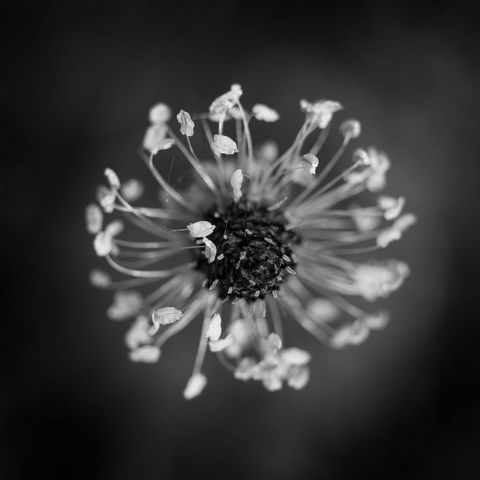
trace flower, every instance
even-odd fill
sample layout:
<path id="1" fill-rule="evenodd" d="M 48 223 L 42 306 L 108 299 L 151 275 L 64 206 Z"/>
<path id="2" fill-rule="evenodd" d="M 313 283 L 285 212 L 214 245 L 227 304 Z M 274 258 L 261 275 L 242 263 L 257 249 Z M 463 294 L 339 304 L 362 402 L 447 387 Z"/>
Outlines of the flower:
<path id="1" fill-rule="evenodd" d="M 114 291 L 113 302 L 106 314 L 112 319 L 131 323 L 124 338 L 133 362 L 155 363 L 160 358 L 162 346 L 191 323 L 203 322 L 192 372 L 182 395 L 189 400 L 199 395 L 208 383 L 203 367 L 206 354 L 217 354 L 233 370 L 235 379 L 256 381 L 272 392 L 287 386 L 299 391 L 309 382 L 311 357 L 308 351 L 290 345 L 283 332 L 283 322 L 292 319 L 326 345 L 335 348 L 357 345 L 388 324 L 389 316 L 385 311 L 370 313 L 357 304 L 383 299 L 401 287 L 411 271 L 406 263 L 396 260 L 357 260 L 354 254 L 369 254 L 400 238 L 417 221 L 413 213 L 404 213 L 405 198 L 382 195 L 365 207 L 351 201 L 357 194 L 374 194 L 386 187 L 386 174 L 391 164 L 387 156 L 374 148 L 357 148 L 348 155 L 350 145 L 362 132 L 358 120 L 345 120 L 338 129 L 327 129 L 342 106 L 336 101 L 300 102 L 306 118 L 291 146 L 282 154 L 271 140 L 254 148 L 250 127 L 252 117 L 270 123 L 279 118 L 277 111 L 258 103 L 249 111 L 241 104 L 242 88 L 234 83 L 229 91 L 217 97 L 206 112 L 200 113 L 206 136 L 193 143 L 190 138 L 197 135 L 191 115 L 182 109 L 170 126 L 171 110 L 165 103 L 155 105 L 149 112 L 149 125 L 143 141 L 142 157 L 161 190 L 159 205 L 132 206 L 143 192 L 143 184 L 131 179 L 122 183 L 112 169 L 105 169 L 107 184 L 96 188 L 97 205 L 89 204 L 85 212 L 87 230 L 93 237 L 94 249 L 122 278 L 116 279 L 96 268 L 89 274 L 92 285 Z M 184 185 L 178 180 L 186 178 L 184 170 L 178 174 L 170 161 L 180 153 L 193 168 L 192 182 Z M 119 213 L 139 232 L 129 239 L 121 221 L 103 220 Z M 328 141 L 338 148 L 331 158 L 326 158 L 321 147 Z M 342 171 L 338 166 L 344 156 L 351 156 Z M 336 132 L 330 141 L 329 131 Z"/>

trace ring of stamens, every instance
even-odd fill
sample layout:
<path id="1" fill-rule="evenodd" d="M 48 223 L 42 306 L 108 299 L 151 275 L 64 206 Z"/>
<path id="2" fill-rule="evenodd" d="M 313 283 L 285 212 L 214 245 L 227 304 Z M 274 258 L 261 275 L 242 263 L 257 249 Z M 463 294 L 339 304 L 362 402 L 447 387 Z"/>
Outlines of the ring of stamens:
<path id="1" fill-rule="evenodd" d="M 263 298 L 269 293 L 279 289 L 286 275 L 294 274 L 295 262 L 292 253 L 292 245 L 300 242 L 300 238 L 296 232 L 286 229 L 287 221 L 281 211 L 269 211 L 267 207 L 243 202 L 227 204 L 224 208 L 212 209 L 203 217 L 217 227 L 208 238 L 216 245 L 217 255 L 213 263 L 208 263 L 204 255 L 198 255 L 196 268 L 206 275 L 206 288 L 217 289 L 218 296 L 223 299 L 229 297 L 232 301 L 243 299 L 251 302 Z"/>

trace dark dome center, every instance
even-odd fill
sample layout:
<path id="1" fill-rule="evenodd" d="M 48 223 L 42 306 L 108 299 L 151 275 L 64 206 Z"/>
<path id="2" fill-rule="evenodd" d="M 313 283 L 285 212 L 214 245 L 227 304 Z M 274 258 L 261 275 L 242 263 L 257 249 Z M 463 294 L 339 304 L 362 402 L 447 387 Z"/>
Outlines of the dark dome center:
<path id="1" fill-rule="evenodd" d="M 197 269 L 205 273 L 207 288 L 215 288 L 222 299 L 228 297 L 233 301 L 243 298 L 249 301 L 253 301 L 279 289 L 286 275 L 294 273 L 295 264 L 292 254 L 291 246 L 301 240 L 295 232 L 284 229 L 287 222 L 282 212 L 277 210 L 269 211 L 267 207 L 259 205 L 247 205 L 243 203 L 236 203 L 221 209 L 212 209 L 203 218 L 217 227 L 208 238 L 215 244 L 217 251 L 216 259 L 210 264 L 201 253 L 197 258 Z"/>

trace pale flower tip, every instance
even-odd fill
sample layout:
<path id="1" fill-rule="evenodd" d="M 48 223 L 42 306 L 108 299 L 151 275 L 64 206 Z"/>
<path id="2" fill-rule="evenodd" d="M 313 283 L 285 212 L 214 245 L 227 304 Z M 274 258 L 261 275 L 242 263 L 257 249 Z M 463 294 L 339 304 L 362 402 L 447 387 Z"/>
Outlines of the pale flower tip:
<path id="1" fill-rule="evenodd" d="M 389 317 L 388 312 L 382 311 L 376 313 L 368 315 L 364 317 L 364 321 L 369 328 L 373 330 L 378 330 L 382 329 L 386 327 L 389 321 Z"/>
<path id="2" fill-rule="evenodd" d="M 150 363 L 154 363 L 158 361 L 160 357 L 160 349 L 156 346 L 149 345 L 145 345 L 135 349 L 129 352 L 129 357 L 131 361 L 135 362 Z"/>
<path id="3" fill-rule="evenodd" d="M 106 226 L 105 231 L 106 234 L 113 238 L 114 237 L 118 235 L 123 231 L 124 227 L 124 226 L 123 222 L 119 220 L 114 220 L 116 221 L 111 222 Z"/>
<path id="4" fill-rule="evenodd" d="M 149 332 L 148 320 L 146 316 L 140 314 L 136 319 L 128 330 L 125 335 L 125 343 L 130 350 L 134 350 L 143 345 L 149 344 L 151 338 Z"/>
<path id="5" fill-rule="evenodd" d="M 243 94 L 243 91 L 241 85 L 237 83 L 233 83 L 235 84 L 232 84 L 230 88 L 231 88 L 231 92 L 232 92 L 239 97 Z"/>
<path id="6" fill-rule="evenodd" d="M 339 129 L 342 135 L 346 138 L 350 138 L 350 139 L 359 137 L 361 133 L 361 125 L 359 121 L 354 119 L 350 119 L 345 121 L 341 124 Z"/>
<path id="7" fill-rule="evenodd" d="M 306 366 L 302 366 L 300 367 L 296 367 L 291 369 L 287 377 L 287 382 L 288 386 L 296 390 L 302 389 L 307 385 L 310 378 L 310 369 Z"/>
<path id="8" fill-rule="evenodd" d="M 199 221 L 187 225 L 187 229 L 192 237 L 197 238 L 202 238 L 206 237 L 212 233 L 215 229 L 214 225 L 207 221 Z"/>
<path id="9" fill-rule="evenodd" d="M 238 152 L 237 144 L 229 137 L 224 135 L 214 134 L 213 141 L 211 145 L 212 149 L 217 156 L 224 154 L 227 155 L 232 155 Z"/>
<path id="10" fill-rule="evenodd" d="M 207 378 L 202 374 L 198 372 L 193 374 L 189 379 L 183 393 L 184 398 L 188 400 L 192 399 L 200 395 L 205 387 L 207 382 Z"/>
<path id="11" fill-rule="evenodd" d="M 340 314 L 339 309 L 334 303 L 326 299 L 322 298 L 318 298 L 311 300 L 307 307 L 307 311 L 314 322 L 322 323 L 331 321 L 337 318 Z"/>
<path id="12" fill-rule="evenodd" d="M 391 227 L 384 230 L 378 234 L 376 241 L 377 246 L 380 248 L 385 248 L 391 243 L 395 241 L 400 239 L 403 233 L 398 229 L 394 227 Z"/>
<path id="13" fill-rule="evenodd" d="M 210 340 L 209 345 L 210 351 L 213 353 L 217 353 L 225 350 L 229 347 L 233 345 L 234 341 L 232 334 L 228 334 L 225 338 L 216 340 Z"/>
<path id="14" fill-rule="evenodd" d="M 321 100 L 314 103 L 313 104 L 305 100 L 301 100 L 300 103 L 301 109 L 306 112 L 307 116 L 313 124 L 318 124 L 318 127 L 322 129 L 326 128 L 330 123 L 334 113 L 344 108 L 339 102 L 328 100 Z"/>
<path id="15" fill-rule="evenodd" d="M 113 248 L 113 243 L 111 235 L 104 232 L 98 232 L 95 237 L 93 244 L 95 252 L 96 252 L 97 256 L 104 257 L 112 252 Z"/>
<path id="16" fill-rule="evenodd" d="M 244 357 L 239 363 L 234 373 L 234 378 L 244 381 L 251 379 L 256 365 L 257 365 L 254 359 L 250 357 Z"/>
<path id="17" fill-rule="evenodd" d="M 171 147 L 174 143 L 173 139 L 167 138 L 167 127 L 162 123 L 158 124 L 154 124 L 149 127 L 146 132 L 143 141 L 143 148 L 149 152 L 155 154 L 161 150 L 165 150 Z"/>
<path id="18" fill-rule="evenodd" d="M 273 109 L 263 104 L 257 104 L 252 107 L 252 112 L 255 118 L 260 121 L 271 122 L 276 122 L 280 117 L 278 113 Z"/>
<path id="19" fill-rule="evenodd" d="M 149 114 L 149 119 L 152 124 L 163 124 L 169 121 L 171 117 L 171 110 L 169 106 L 164 103 L 159 103 L 150 108 Z"/>
<path id="20" fill-rule="evenodd" d="M 366 166 L 370 165 L 370 158 L 368 153 L 363 149 L 356 149 L 353 153 L 353 162 L 356 163 L 358 162 L 360 166 Z"/>
<path id="21" fill-rule="evenodd" d="M 137 180 L 132 178 L 124 182 L 121 187 L 121 193 L 124 198 L 129 202 L 134 201 L 140 198 L 144 191 L 144 187 L 141 182 Z"/>
<path id="22" fill-rule="evenodd" d="M 392 260 L 373 261 L 359 265 L 353 273 L 353 287 L 356 294 L 360 295 L 369 301 L 374 301 L 380 298 L 386 297 L 392 292 L 398 289 L 403 283 L 409 273 L 409 269 L 406 263 L 391 259 Z"/>
<path id="23" fill-rule="evenodd" d="M 86 226 L 88 233 L 92 234 L 96 234 L 100 232 L 102 228 L 103 224 L 103 215 L 101 209 L 95 204 L 91 204 L 86 207 L 85 212 L 85 216 Z"/>
<path id="24" fill-rule="evenodd" d="M 282 348 L 283 342 L 281 338 L 278 334 L 274 333 L 270 333 L 267 339 L 267 347 L 270 351 L 275 352 L 279 351 Z"/>
<path id="25" fill-rule="evenodd" d="M 104 171 L 104 175 L 106 176 L 110 186 L 112 189 L 117 190 L 120 188 L 120 183 L 119 179 L 117 175 L 112 169 L 108 168 L 107 167 Z"/>
<path id="26" fill-rule="evenodd" d="M 279 148 L 277 143 L 273 141 L 265 141 L 258 150 L 258 157 L 262 160 L 268 162 L 272 162 L 278 158 L 279 152 Z"/>
<path id="27" fill-rule="evenodd" d="M 300 366 L 305 365 L 310 362 L 311 356 L 309 352 L 302 350 L 298 348 L 293 347 L 291 348 L 285 349 L 281 351 L 281 357 L 283 361 L 289 365 L 296 366 Z"/>
<path id="28" fill-rule="evenodd" d="M 243 174 L 241 169 L 237 169 L 232 175 L 230 181 L 230 183 L 232 187 L 234 196 L 234 200 L 237 201 L 242 197 L 242 192 L 241 188 L 243 183 Z"/>
<path id="29" fill-rule="evenodd" d="M 318 159 L 315 155 L 311 154 L 306 154 L 304 155 L 303 156 L 303 160 L 304 164 L 308 169 L 308 173 L 311 175 L 315 175 L 316 171 L 317 168 L 319 164 L 319 160 Z"/>
<path id="30" fill-rule="evenodd" d="M 394 224 L 394 228 L 395 228 L 402 232 L 406 231 L 407 229 L 416 223 L 417 219 L 417 218 L 414 214 L 410 213 L 406 213 L 395 220 Z"/>
<path id="31" fill-rule="evenodd" d="M 138 314 L 142 307 L 143 303 L 143 298 L 137 291 L 122 290 L 124 291 L 117 291 L 114 295 L 114 300 L 112 305 L 107 309 L 107 315 L 110 319 L 118 321 L 123 320 Z"/>
<path id="32" fill-rule="evenodd" d="M 194 123 L 189 113 L 183 110 L 180 110 L 176 117 L 180 125 L 180 129 L 181 133 L 182 134 L 188 137 L 189 137 L 193 136 L 194 132 Z"/>
<path id="33" fill-rule="evenodd" d="M 110 275 L 109 275 L 101 270 L 97 269 L 95 269 L 90 272 L 89 279 L 91 285 L 98 288 L 106 288 L 110 286 L 112 282 Z"/>
<path id="34" fill-rule="evenodd" d="M 378 204 L 381 209 L 384 210 L 384 218 L 387 220 L 393 220 L 397 218 L 400 214 L 404 207 L 405 203 L 405 199 L 402 197 L 396 198 L 385 196 L 380 196 L 378 199 Z"/>
<path id="35" fill-rule="evenodd" d="M 243 93 L 241 86 L 238 84 L 232 84 L 230 91 L 216 98 L 212 103 L 209 108 L 211 116 L 209 117 L 215 121 L 223 122 L 226 118 L 226 116 L 230 109 L 232 109 L 239 100 L 240 97 Z"/>
<path id="36" fill-rule="evenodd" d="M 97 199 L 102 208 L 104 212 L 109 213 L 113 212 L 115 206 L 116 194 L 116 190 L 107 187 L 101 184 L 97 189 L 96 194 Z"/>
<path id="37" fill-rule="evenodd" d="M 221 323 L 221 317 L 219 313 L 216 313 L 212 318 L 207 326 L 205 334 L 207 338 L 213 341 L 217 341 L 220 337 L 222 332 Z"/>
<path id="38" fill-rule="evenodd" d="M 182 311 L 173 307 L 164 307 L 151 311 L 151 317 L 153 325 L 149 330 L 149 334 L 153 335 L 159 330 L 160 326 L 168 325 L 178 321 L 183 317 Z"/>
<path id="39" fill-rule="evenodd" d="M 349 345 L 358 345 L 367 339 L 369 335 L 369 328 L 363 319 L 356 319 L 352 324 L 345 325 L 338 330 L 334 333 L 330 340 L 330 346 L 333 348 L 340 349 L 345 347 Z"/>
<path id="40" fill-rule="evenodd" d="M 202 240 L 205 245 L 205 251 L 204 249 L 203 254 L 207 259 L 208 263 L 212 263 L 215 259 L 216 257 L 217 249 L 215 245 L 212 241 L 205 237 Z"/>

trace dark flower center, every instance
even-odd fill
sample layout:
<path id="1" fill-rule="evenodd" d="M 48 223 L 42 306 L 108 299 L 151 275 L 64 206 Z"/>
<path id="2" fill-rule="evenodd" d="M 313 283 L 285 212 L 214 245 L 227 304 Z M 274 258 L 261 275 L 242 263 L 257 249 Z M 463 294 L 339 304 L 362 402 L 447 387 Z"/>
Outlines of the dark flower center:
<path id="1" fill-rule="evenodd" d="M 292 254 L 291 245 L 300 242 L 300 238 L 296 233 L 285 228 L 287 222 L 283 213 L 277 210 L 269 211 L 267 207 L 259 205 L 250 205 L 240 202 L 236 204 L 227 205 L 224 209 L 214 209 L 207 212 L 204 219 L 212 223 L 216 228 L 208 238 L 215 244 L 217 251 L 216 259 L 210 264 L 201 253 L 197 258 L 197 269 L 205 273 L 207 288 L 216 288 L 220 298 L 229 297 L 232 301 L 243 298 L 249 301 L 254 301 L 273 291 L 278 290 L 286 275 L 294 273 L 295 264 Z"/>

